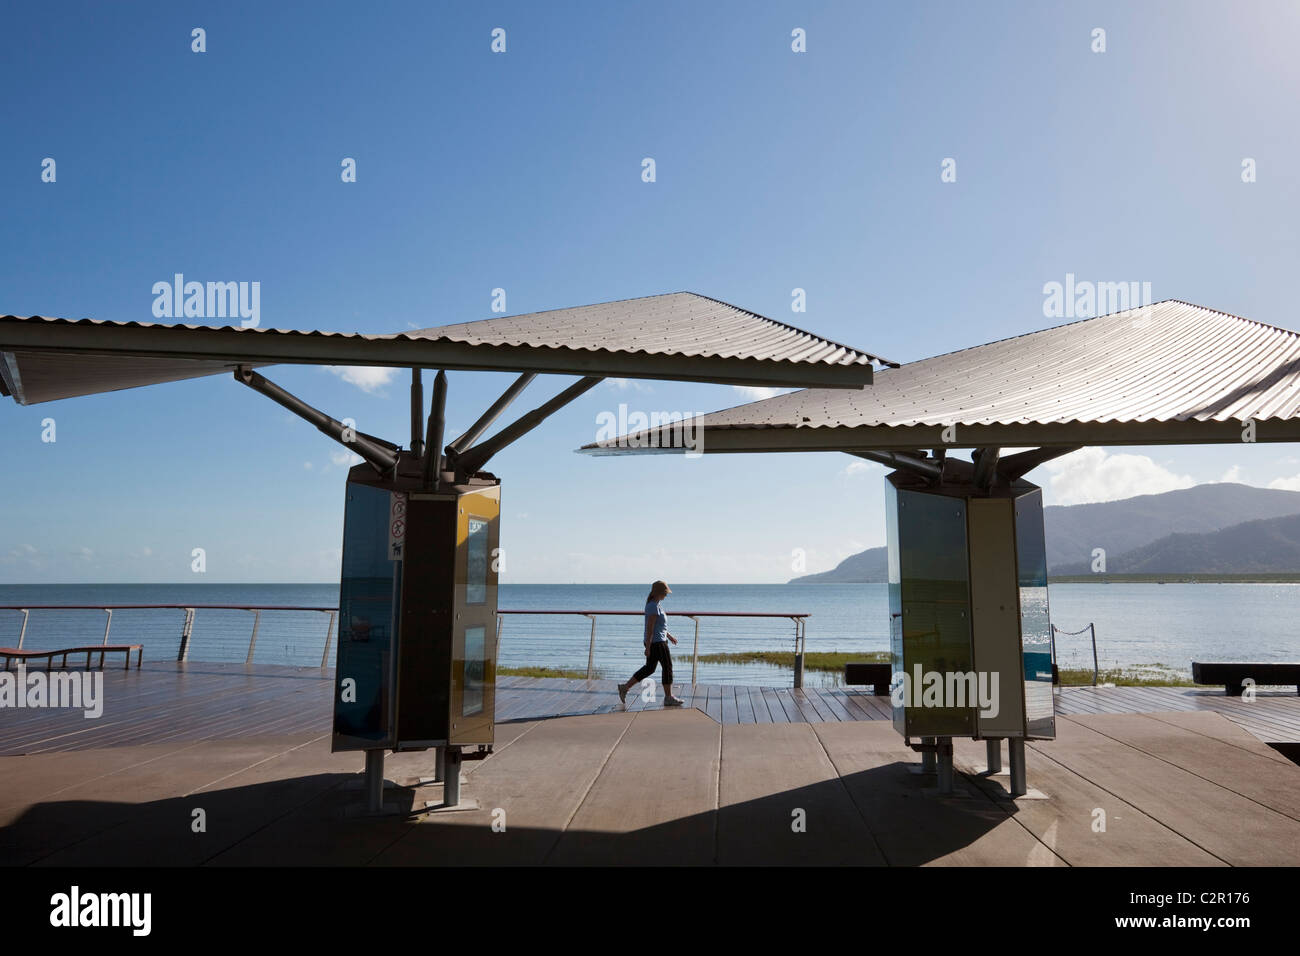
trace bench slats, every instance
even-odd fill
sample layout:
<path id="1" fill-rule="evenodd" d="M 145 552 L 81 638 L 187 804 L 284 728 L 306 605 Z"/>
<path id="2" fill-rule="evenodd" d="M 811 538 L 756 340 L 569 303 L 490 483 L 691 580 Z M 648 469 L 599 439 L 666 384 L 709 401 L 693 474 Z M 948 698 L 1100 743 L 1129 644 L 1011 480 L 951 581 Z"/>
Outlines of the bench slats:
<path id="1" fill-rule="evenodd" d="M 93 654 L 100 654 L 99 664 L 102 669 L 105 662 L 105 656 L 110 653 L 124 653 L 124 668 L 129 670 L 131 653 L 137 652 L 137 670 L 142 665 L 143 644 L 105 645 L 81 646 L 48 650 L 34 650 L 14 648 L 0 648 L 0 654 L 5 660 L 5 670 L 9 670 L 11 659 L 25 660 L 44 657 L 47 662 L 47 670 L 51 670 L 53 657 L 62 656 L 61 667 L 66 668 L 68 654 L 86 653 L 86 668 L 90 667 Z"/>

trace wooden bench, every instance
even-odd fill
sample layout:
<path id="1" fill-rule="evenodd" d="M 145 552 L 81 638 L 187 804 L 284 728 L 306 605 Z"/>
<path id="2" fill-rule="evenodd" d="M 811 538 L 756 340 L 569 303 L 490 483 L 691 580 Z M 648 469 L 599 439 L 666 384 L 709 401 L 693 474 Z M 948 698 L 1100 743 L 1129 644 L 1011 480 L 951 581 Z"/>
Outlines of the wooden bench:
<path id="1" fill-rule="evenodd" d="M 846 663 L 845 668 L 845 685 L 850 686 L 859 686 L 872 685 L 874 696 L 889 696 L 892 677 L 892 665 L 885 663 Z"/>
<path id="2" fill-rule="evenodd" d="M 127 645 L 103 645 L 85 646 L 51 650 L 30 650 L 0 647 L 0 656 L 5 657 L 5 670 L 9 670 L 11 659 L 25 660 L 44 657 L 47 662 L 47 671 L 51 669 L 53 656 L 62 656 L 61 667 L 66 668 L 68 654 L 86 653 L 86 668 L 90 667 L 93 654 L 98 654 L 100 670 L 104 667 L 105 655 L 111 653 L 124 653 L 125 661 L 125 669 L 129 669 L 131 652 L 137 652 L 137 670 L 142 664 L 143 644 L 129 644 Z"/>
<path id="3" fill-rule="evenodd" d="M 1200 662 L 1192 662 L 1193 681 L 1198 684 L 1224 684 L 1227 696 L 1242 696 L 1245 682 L 1250 679 L 1256 685 L 1295 685 L 1300 694 L 1300 663 Z"/>

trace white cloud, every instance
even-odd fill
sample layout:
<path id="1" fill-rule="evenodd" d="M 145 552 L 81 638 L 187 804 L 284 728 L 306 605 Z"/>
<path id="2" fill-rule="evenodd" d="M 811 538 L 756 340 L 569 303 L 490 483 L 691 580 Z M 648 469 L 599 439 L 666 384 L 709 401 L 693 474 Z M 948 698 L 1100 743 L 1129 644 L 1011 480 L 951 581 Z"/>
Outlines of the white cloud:
<path id="1" fill-rule="evenodd" d="M 1271 489 L 1277 489 L 1295 491 L 1300 491 L 1300 473 L 1290 478 L 1278 478 L 1270 481 L 1267 487 Z"/>
<path id="2" fill-rule="evenodd" d="M 399 369 L 386 367 L 344 366 L 324 366 L 327 370 L 368 393 L 373 393 L 384 386 L 388 385 L 395 377 Z"/>
<path id="3" fill-rule="evenodd" d="M 757 386 L 733 385 L 732 388 L 743 395 L 750 400 L 759 400 L 771 398 L 792 391 L 791 389 Z"/>
<path id="4" fill-rule="evenodd" d="M 639 392 L 648 392 L 652 391 L 651 386 L 644 381 L 624 378 L 607 378 L 604 383 L 621 391 L 625 391 L 630 389 Z"/>
<path id="5" fill-rule="evenodd" d="M 359 456 L 347 451 L 337 451 L 331 453 L 330 458 L 333 465 L 340 466 L 350 466 L 361 463 L 364 460 Z"/>
<path id="6" fill-rule="evenodd" d="M 312 470 L 313 466 L 312 462 L 308 461 L 304 461 L 303 464 L 304 469 L 308 470 Z"/>
<path id="7" fill-rule="evenodd" d="M 1238 465 L 1234 465 L 1229 468 L 1219 480 L 1220 483 L 1242 483 L 1241 467 Z"/>
<path id="8" fill-rule="evenodd" d="M 1186 475 L 1178 475 L 1159 465 L 1147 456 L 1123 453 L 1111 455 L 1099 447 L 1087 447 L 1044 465 L 1051 474 L 1048 484 L 1054 503 L 1064 505 L 1118 500 L 1139 495 L 1155 494 L 1195 486 L 1195 480 Z"/>
<path id="9" fill-rule="evenodd" d="M 847 477 L 868 473 L 881 469 L 883 467 L 877 463 L 861 459 L 855 459 L 847 464 L 840 472 L 841 475 Z"/>

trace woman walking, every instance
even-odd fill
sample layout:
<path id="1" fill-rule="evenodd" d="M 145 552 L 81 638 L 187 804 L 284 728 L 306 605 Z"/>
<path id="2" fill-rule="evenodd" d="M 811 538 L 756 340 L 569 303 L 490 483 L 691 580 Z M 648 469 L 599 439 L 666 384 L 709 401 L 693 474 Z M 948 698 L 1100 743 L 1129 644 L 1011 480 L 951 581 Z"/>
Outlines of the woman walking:
<path id="1" fill-rule="evenodd" d="M 677 639 L 667 631 L 666 616 L 662 608 L 662 599 L 672 591 L 664 581 L 654 581 L 645 606 L 644 644 L 647 659 L 645 665 L 636 672 L 630 680 L 617 686 L 620 700 L 625 706 L 627 693 L 630 688 L 652 674 L 658 665 L 662 667 L 661 679 L 664 692 L 664 707 L 681 706 L 685 701 L 672 695 L 673 669 L 668 643 L 677 644 Z"/>

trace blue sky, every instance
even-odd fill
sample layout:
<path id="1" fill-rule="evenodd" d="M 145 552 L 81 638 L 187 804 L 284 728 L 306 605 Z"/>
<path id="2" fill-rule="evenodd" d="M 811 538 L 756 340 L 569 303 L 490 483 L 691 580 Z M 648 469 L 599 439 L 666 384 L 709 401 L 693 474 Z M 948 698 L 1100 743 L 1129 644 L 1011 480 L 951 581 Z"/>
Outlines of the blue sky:
<path id="1" fill-rule="evenodd" d="M 492 316 L 492 289 L 505 288 L 509 314 L 681 290 L 698 291 L 903 362 L 1060 323 L 1043 315 L 1045 282 L 1149 281 L 1154 299 L 1179 298 L 1294 329 L 1300 199 L 1296 104 L 1300 86 L 1300 6 L 1280 3 L 732 3 L 93 4 L 8 2 L 1 13 L 0 312 L 150 321 L 155 281 L 260 281 L 263 327 L 391 332 Z M 344 469 L 337 445 L 225 376 L 28 407 L 0 404 L 0 582 L 187 581 L 193 547 L 205 548 L 209 581 L 329 581 L 338 575 Z M 882 469 L 836 454 L 586 459 L 572 450 L 593 438 L 602 410 L 711 411 L 750 399 L 727 386 L 604 383 L 499 456 L 508 581 L 785 581 L 797 548 L 814 572 L 883 539 Z M 1119 496 L 1226 478 L 1300 488 L 1300 457 L 1284 446 L 1091 450 L 1085 460 L 1035 472 L 1051 504 Z M 275 367 L 269 377 L 359 428 L 404 442 L 408 428 L 406 380 L 351 382 L 320 368 Z M 449 426 L 465 426 L 512 378 L 504 374 L 450 374 Z M 527 409 L 568 382 L 540 378 L 516 408 Z M 791 314 L 792 289 L 806 289 L 807 313 Z M 357 160 L 357 182 L 340 182 L 343 158 Z M 656 159 L 657 182 L 641 181 L 642 158 Z M 791 51 L 792 29 L 807 31 L 807 53 Z M 192 28 L 206 30 L 206 53 L 191 52 Z M 56 159 L 57 182 L 41 182 L 43 158 Z M 946 157 L 957 160 L 957 182 L 939 181 Z M 1256 160 L 1257 182 L 1240 181 L 1244 157 Z M 57 442 L 40 441 L 45 417 L 57 421 Z M 506 29 L 506 53 L 489 49 L 496 27 Z M 1094 28 L 1106 30 L 1106 52 L 1092 52 Z"/>

